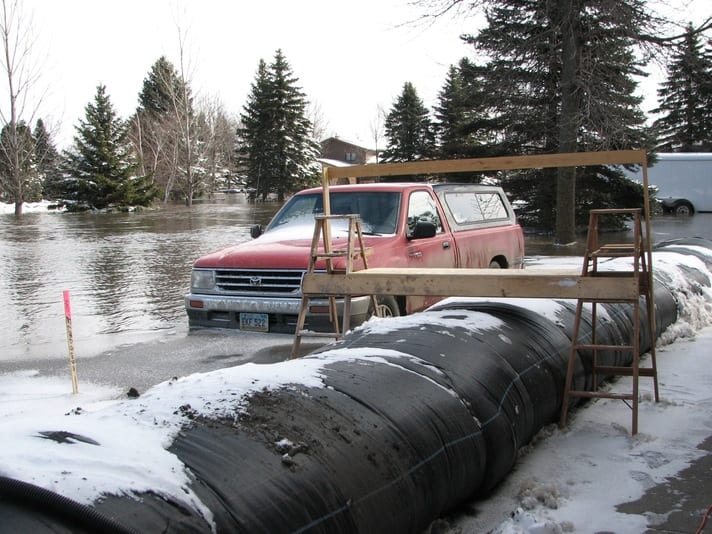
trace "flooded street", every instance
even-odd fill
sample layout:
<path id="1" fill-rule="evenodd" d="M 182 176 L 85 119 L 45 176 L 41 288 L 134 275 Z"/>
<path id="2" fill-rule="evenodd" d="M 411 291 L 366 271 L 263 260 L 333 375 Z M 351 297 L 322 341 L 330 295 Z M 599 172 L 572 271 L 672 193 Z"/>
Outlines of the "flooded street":
<path id="1" fill-rule="evenodd" d="M 182 299 L 189 289 L 191 264 L 200 255 L 227 245 L 249 240 L 250 226 L 255 222 L 265 223 L 280 206 L 276 203 L 248 204 L 241 194 L 228 196 L 224 202 L 195 205 L 190 209 L 180 205 L 162 206 L 158 209 L 132 213 L 92 214 L 27 213 L 19 218 L 9 215 L 0 215 L 0 319 L 3 329 L 0 339 L 0 366 L 6 370 L 11 362 L 27 364 L 37 360 L 59 360 L 65 365 L 68 351 L 62 294 L 65 289 L 70 292 L 73 320 L 73 337 L 78 358 L 90 358 L 128 344 L 185 338 L 188 331 Z"/>
<path id="2" fill-rule="evenodd" d="M 191 209 L 176 204 L 136 213 L 88 214 L 27 213 L 20 218 L 0 214 L 0 325 L 0 372 L 22 369 L 40 369 L 47 373 L 65 372 L 68 354 L 62 292 L 70 291 L 74 343 L 78 361 L 80 378 L 145 387 L 169 377 L 207 370 L 245 361 L 271 361 L 287 357 L 293 336 L 242 333 L 220 334 L 202 332 L 189 335 L 183 300 L 189 288 L 191 266 L 196 258 L 215 249 L 249 240 L 252 223 L 266 223 L 279 207 L 278 203 L 248 204 L 240 194 L 228 196 L 224 201 L 194 205 Z M 653 221 L 652 242 L 694 236 L 712 238 L 712 214 L 700 214 L 689 218 L 659 217 Z M 581 255 L 584 238 L 574 247 L 553 246 L 551 237 L 527 236 L 527 255 Z"/>

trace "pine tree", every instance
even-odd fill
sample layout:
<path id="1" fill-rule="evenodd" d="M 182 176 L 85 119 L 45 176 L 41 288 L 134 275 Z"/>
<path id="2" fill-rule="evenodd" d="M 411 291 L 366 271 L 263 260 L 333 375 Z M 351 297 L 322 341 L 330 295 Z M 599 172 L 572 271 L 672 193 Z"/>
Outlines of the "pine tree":
<path id="1" fill-rule="evenodd" d="M 255 195 L 263 198 L 270 193 L 277 193 L 278 199 L 283 200 L 287 194 L 318 182 L 318 169 L 315 164 L 319 149 L 318 145 L 311 137 L 312 127 L 307 115 L 307 99 L 297 84 L 298 80 L 294 75 L 282 52 L 278 49 L 272 64 L 268 66 L 264 61 L 260 60 L 256 76 L 241 116 L 241 126 L 238 130 L 238 157 L 247 176 L 247 185 L 256 191 Z"/>
<path id="2" fill-rule="evenodd" d="M 273 127 L 279 135 L 275 136 L 275 146 L 277 158 L 277 169 L 275 189 L 279 200 L 284 200 L 286 194 L 313 184 L 317 178 L 317 168 L 315 164 L 320 148 L 316 141 L 311 137 L 313 129 L 308 114 L 308 102 L 305 95 L 297 85 L 298 80 L 293 73 L 281 50 L 278 50 L 271 66 L 272 94 L 274 101 Z"/>
<path id="3" fill-rule="evenodd" d="M 428 110 L 419 97 L 415 88 L 411 82 L 406 82 L 401 93 L 393 105 L 385 120 L 385 133 L 387 141 L 387 147 L 382 156 L 384 162 L 398 162 L 413 161 L 430 158 L 435 155 L 435 137 Z"/>
<path id="4" fill-rule="evenodd" d="M 644 2 L 637 0 L 610 2 L 603 0 L 560 0 L 551 2 L 540 0 L 485 0 L 488 24 L 478 35 L 465 38 L 489 59 L 478 73 L 486 73 L 487 92 L 496 136 L 495 147 L 505 153 L 545 153 L 644 147 L 649 144 L 639 97 L 633 96 L 636 85 L 632 77 L 641 74 L 641 66 L 632 49 L 634 39 L 651 20 L 643 8 Z M 560 243 L 574 240 L 577 219 L 585 224 L 588 208 L 639 205 L 643 193 L 627 196 L 594 196 L 600 205 L 583 204 L 583 199 L 593 198 L 586 191 L 576 196 L 576 168 L 562 168 L 517 175 L 508 182 L 509 189 L 520 187 L 519 194 L 529 202 L 529 222 L 548 230 L 555 230 Z M 587 169 L 585 185 L 596 189 L 631 193 L 627 187 L 611 187 L 610 180 L 626 180 L 621 172 L 612 177 L 606 169 Z"/>
<path id="5" fill-rule="evenodd" d="M 155 196 L 155 192 L 144 177 L 135 177 L 136 166 L 131 153 L 125 124 L 117 115 L 106 92 L 105 86 L 99 85 L 94 100 L 85 107 L 85 117 L 76 128 L 77 132 L 72 150 L 67 154 L 67 170 L 74 181 L 73 191 L 75 200 L 80 204 L 99 209 L 114 206 L 148 205 Z"/>
<path id="6" fill-rule="evenodd" d="M 438 96 L 438 102 L 433 111 L 438 142 L 438 158 L 443 159 L 487 157 L 493 152 L 491 145 L 495 143 L 495 139 L 491 134 L 493 127 L 487 106 L 488 97 L 484 91 L 486 85 L 483 79 L 484 74 L 478 66 L 463 57 L 458 65 L 450 67 L 443 87 Z M 451 173 L 443 176 L 447 181 L 481 181 L 484 176 L 480 173 Z"/>
<path id="7" fill-rule="evenodd" d="M 190 135 L 195 121 L 189 87 L 172 64 L 163 55 L 152 66 L 138 96 L 139 105 L 135 114 L 130 121 L 129 135 L 137 153 L 140 157 L 141 174 L 150 175 L 157 186 L 163 189 L 164 200 L 174 197 L 182 197 L 188 202 L 194 195 L 193 187 L 197 185 L 193 179 L 194 163 L 188 164 L 186 154 L 192 155 L 195 142 Z M 191 146 L 187 146 L 190 138 Z"/>
<path id="8" fill-rule="evenodd" d="M 658 88 L 658 97 L 659 107 L 652 112 L 663 115 L 653 123 L 659 137 L 657 150 L 665 152 L 701 152 L 712 151 L 712 51 L 709 44 L 705 50 L 690 23 L 687 28 L 686 36 L 672 56 L 667 66 L 666 80 Z"/>
<path id="9" fill-rule="evenodd" d="M 241 142 L 238 152 L 238 160 L 242 165 L 247 177 L 246 185 L 255 191 L 255 197 L 265 197 L 270 191 L 271 185 L 268 178 L 271 174 L 269 167 L 269 145 L 271 141 L 271 129 L 270 118 L 271 102 L 270 83 L 267 65 L 264 60 L 260 60 L 255 78 L 241 117 L 241 127 L 237 132 Z"/>
<path id="10" fill-rule="evenodd" d="M 57 150 L 50 134 L 47 130 L 42 119 L 37 119 L 33 134 L 35 145 L 35 150 L 37 171 L 42 184 L 43 196 L 48 199 L 61 199 L 63 176 L 61 172 L 61 158 Z"/>
<path id="11" fill-rule="evenodd" d="M 471 150 L 468 142 L 470 138 L 465 131 L 465 126 L 468 121 L 469 108 L 460 69 L 451 64 L 444 85 L 438 96 L 438 103 L 434 108 L 434 114 L 436 121 L 436 129 L 438 140 L 440 158 L 449 159 L 470 156 Z"/>
<path id="12" fill-rule="evenodd" d="M 160 116 L 174 111 L 175 99 L 183 94 L 182 83 L 178 74 L 174 66 L 165 56 L 161 56 L 152 66 L 147 77 L 144 79 L 142 89 L 139 95 L 139 113 L 146 113 L 153 116 Z"/>

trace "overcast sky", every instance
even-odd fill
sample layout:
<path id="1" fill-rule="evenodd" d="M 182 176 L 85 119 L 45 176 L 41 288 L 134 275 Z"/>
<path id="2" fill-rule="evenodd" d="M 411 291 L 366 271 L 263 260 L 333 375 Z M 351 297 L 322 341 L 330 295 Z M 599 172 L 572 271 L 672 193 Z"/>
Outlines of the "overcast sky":
<path id="1" fill-rule="evenodd" d="M 281 48 L 308 98 L 320 108 L 329 135 L 335 134 L 370 145 L 371 129 L 379 105 L 388 111 L 407 80 L 413 83 L 427 107 L 433 107 L 449 66 L 472 52 L 459 38 L 460 34 L 477 30 L 476 19 L 447 19 L 430 26 L 407 24 L 423 13 L 406 0 L 263 0 L 256 2 L 239 2 L 232 0 L 124 0 L 117 2 L 90 0 L 22 0 L 36 35 L 35 54 L 42 59 L 43 75 L 39 85 L 49 90 L 38 115 L 59 128 L 56 139 L 60 149 L 68 146 L 87 103 L 93 101 L 97 85 L 103 83 L 118 113 L 126 119 L 135 109 L 142 84 L 152 65 L 163 54 L 175 65 L 179 65 L 179 29 L 185 33 L 184 53 L 187 73 L 197 96 L 219 97 L 228 112 L 239 115 L 261 59 L 271 62 L 276 50 Z M 692 0 L 690 10 L 676 9 L 682 20 L 699 20 L 705 15 L 712 15 L 711 0 Z M 675 1 L 676 6 L 688 3 Z"/>

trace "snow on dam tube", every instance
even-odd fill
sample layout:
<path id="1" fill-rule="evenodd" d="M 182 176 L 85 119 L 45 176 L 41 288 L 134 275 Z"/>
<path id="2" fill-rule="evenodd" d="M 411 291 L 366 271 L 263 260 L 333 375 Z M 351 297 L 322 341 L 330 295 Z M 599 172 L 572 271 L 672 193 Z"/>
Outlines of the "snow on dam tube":
<path id="1" fill-rule="evenodd" d="M 537 299 L 450 299 L 424 312 L 405 317 L 369 321 L 339 341 L 298 360 L 258 366 L 251 364 L 161 384 L 134 401 L 122 401 L 122 415 L 149 417 L 159 428 L 161 415 L 170 412 L 182 416 L 165 449 L 179 460 L 189 477 L 180 489 L 122 487 L 103 493 L 89 505 L 75 504 L 90 509 L 89 518 L 55 513 L 42 506 L 44 497 L 31 489 L 7 491 L 8 479 L 0 479 L 0 517 L 16 531 L 51 532 L 318 532 L 409 533 L 423 531 L 436 517 L 472 497 L 486 495 L 512 468 L 518 451 L 544 426 L 559 421 L 576 301 Z M 704 299 L 712 265 L 712 242 L 696 238 L 668 242 L 656 247 L 653 260 L 656 338 L 683 313 L 689 298 Z M 599 343 L 626 344 L 633 329 L 631 304 L 600 304 L 597 328 Z M 577 390 L 590 386 L 589 355 L 581 351 L 574 379 Z M 602 365 L 630 365 L 630 352 L 610 350 L 598 352 Z M 641 305 L 641 353 L 650 350 L 646 307 Z M 221 373 L 221 387 L 206 387 L 214 373 Z M 582 332 L 591 332 L 590 314 L 582 322 Z M 66 470 L 82 469 L 82 453 L 77 453 L 76 464 Z M 140 451 L 143 443 L 124 443 Z M 99 526 L 92 513 L 106 519 Z M 266 387 L 263 377 L 274 378 Z"/>

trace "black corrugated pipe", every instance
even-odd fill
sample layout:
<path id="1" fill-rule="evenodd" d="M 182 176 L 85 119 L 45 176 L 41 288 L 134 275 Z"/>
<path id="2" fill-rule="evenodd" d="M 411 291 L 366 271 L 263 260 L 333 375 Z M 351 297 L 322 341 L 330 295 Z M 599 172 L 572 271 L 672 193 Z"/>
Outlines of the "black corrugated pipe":
<path id="1" fill-rule="evenodd" d="M 448 510 L 474 496 L 486 494 L 508 474 L 519 450 L 543 427 L 559 419 L 576 302 L 562 301 L 470 300 L 448 301 L 429 311 L 407 317 L 371 322 L 345 336 L 342 341 L 307 356 L 321 361 L 322 388 L 298 384 L 256 393 L 244 400 L 245 409 L 221 418 L 197 416 L 184 427 L 170 448 L 195 477 L 191 489 L 212 513 L 216 532 L 316 532 L 417 533 Z M 211 527 L 195 512 L 166 497 L 145 492 L 139 500 L 109 495 L 95 506 L 101 512 L 133 518 L 133 527 L 142 532 L 207 532 Z M 632 330 L 631 305 L 602 304 L 597 326 L 600 343 L 624 343 Z M 677 320 L 677 304 L 673 280 L 655 270 L 656 336 Z M 579 353 L 574 388 L 581 389 L 591 383 L 587 353 Z M 623 351 L 604 351 L 601 364 L 629 366 L 631 355 Z M 645 306 L 641 306 L 641 351 L 649 350 Z M 708 274 L 689 268 L 689 279 L 708 284 Z M 691 246 L 712 249 L 710 242 L 696 242 Z M 591 330 L 590 314 L 581 328 Z M 680 252 L 685 244 L 669 244 Z"/>

